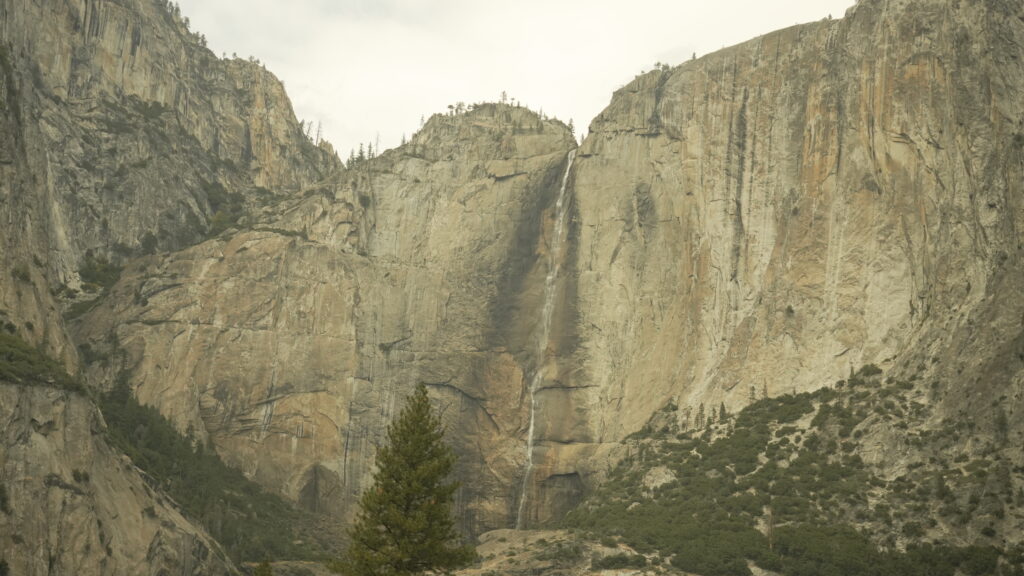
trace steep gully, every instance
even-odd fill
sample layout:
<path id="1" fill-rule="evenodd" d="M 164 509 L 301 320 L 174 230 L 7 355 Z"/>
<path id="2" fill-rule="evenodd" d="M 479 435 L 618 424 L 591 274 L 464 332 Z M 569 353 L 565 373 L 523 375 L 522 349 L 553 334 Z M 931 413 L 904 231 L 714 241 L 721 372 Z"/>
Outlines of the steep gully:
<path id="1" fill-rule="evenodd" d="M 530 405 L 526 447 L 526 466 L 524 470 L 515 525 L 516 529 L 526 529 L 524 516 L 533 469 L 533 459 L 537 402 L 536 395 L 544 377 L 544 365 L 549 344 L 551 324 L 557 296 L 557 281 L 560 270 L 565 240 L 566 221 L 569 213 L 570 202 L 567 196 L 568 182 L 576 151 L 572 150 L 568 153 L 567 164 L 555 205 L 555 219 L 548 255 L 548 270 L 545 280 L 539 332 L 535 356 L 535 365 L 528 391 Z"/>

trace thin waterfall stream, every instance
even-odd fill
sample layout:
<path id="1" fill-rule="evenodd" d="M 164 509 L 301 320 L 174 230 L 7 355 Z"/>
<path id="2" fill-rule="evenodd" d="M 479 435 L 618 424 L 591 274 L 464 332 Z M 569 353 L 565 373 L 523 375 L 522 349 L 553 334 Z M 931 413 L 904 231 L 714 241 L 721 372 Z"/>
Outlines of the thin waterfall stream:
<path id="1" fill-rule="evenodd" d="M 548 271 L 545 279 L 541 320 L 541 328 L 537 344 L 534 369 L 528 389 L 530 405 L 526 449 L 526 465 L 523 476 L 515 525 L 516 529 L 522 529 L 526 526 L 524 516 L 533 468 L 534 437 L 537 402 L 536 393 L 544 377 L 544 364 L 550 337 L 551 323 L 555 306 L 557 287 L 557 279 L 561 268 L 562 252 L 564 247 L 566 222 L 569 211 L 569 203 L 566 198 L 567 186 L 576 151 L 572 150 L 568 154 L 566 171 L 563 176 L 555 207 L 555 221 L 551 243 L 548 253 Z"/>

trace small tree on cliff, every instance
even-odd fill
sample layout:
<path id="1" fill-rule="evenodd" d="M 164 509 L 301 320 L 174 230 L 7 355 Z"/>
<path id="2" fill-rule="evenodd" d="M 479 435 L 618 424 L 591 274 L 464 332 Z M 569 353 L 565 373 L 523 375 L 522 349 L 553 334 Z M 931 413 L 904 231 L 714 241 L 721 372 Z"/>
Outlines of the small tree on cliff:
<path id="1" fill-rule="evenodd" d="M 455 529 L 451 513 L 451 503 L 458 484 L 448 479 L 455 461 L 454 453 L 443 441 L 444 431 L 439 417 L 431 408 L 425 386 L 420 385 L 409 399 L 396 420 L 389 426 L 386 444 L 379 449 L 373 486 L 363 493 L 360 503 L 361 509 L 350 532 L 352 543 L 338 568 L 348 576 L 406 576 L 432 571 L 446 571 L 467 565 L 476 558 L 474 547 L 462 543 Z"/>

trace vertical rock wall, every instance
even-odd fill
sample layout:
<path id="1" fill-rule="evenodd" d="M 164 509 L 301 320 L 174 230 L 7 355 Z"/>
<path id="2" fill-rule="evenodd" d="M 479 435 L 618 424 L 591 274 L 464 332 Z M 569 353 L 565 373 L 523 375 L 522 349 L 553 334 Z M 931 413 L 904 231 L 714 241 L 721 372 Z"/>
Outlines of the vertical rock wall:
<path id="1" fill-rule="evenodd" d="M 578 469 L 585 476 L 601 472 L 602 462 L 584 460 L 567 442 L 617 441 L 643 425 L 655 410 L 674 403 L 681 421 L 704 405 L 738 408 L 755 396 L 804 391 L 831 384 L 865 363 L 950 382 L 962 404 L 948 413 L 964 415 L 963 397 L 984 378 L 965 366 L 998 366 L 998 378 L 986 382 L 974 408 L 981 409 L 985 398 L 1011 398 L 1014 414 L 1021 414 L 1021 365 L 1004 347 L 966 346 L 988 328 L 997 334 L 988 343 L 1017 341 L 1021 332 L 1019 318 L 995 323 L 1002 310 L 1012 315 L 1020 298 L 1024 113 L 1019 96 L 1024 88 L 1024 22 L 1019 4 L 1010 2 L 916 0 L 859 2 L 844 19 L 788 28 L 668 70 L 647 73 L 616 93 L 611 105 L 594 121 L 579 154 L 574 190 L 578 208 L 575 269 L 578 344 L 566 380 L 574 392 L 548 415 L 551 479 Z"/>
<path id="2" fill-rule="evenodd" d="M 513 524 L 525 463 L 530 378 L 541 369 L 527 526 L 558 518 L 619 456 L 623 439 L 670 403 L 680 421 L 702 404 L 736 409 L 754 396 L 815 389 L 866 363 L 949 383 L 946 414 L 979 413 L 990 397 L 1005 397 L 1012 422 L 1020 422 L 1021 372 L 1011 350 L 1020 337 L 1022 111 L 1024 23 L 1019 5 L 1005 0 L 864 0 L 843 19 L 788 28 L 670 69 L 644 74 L 620 91 L 593 124 L 568 177 L 571 216 L 546 353 L 536 354 L 556 195 L 574 140 L 565 128 L 519 108 L 489 104 L 455 116 L 435 116 L 409 144 L 320 181 L 318 151 L 299 137 L 278 84 L 250 64 L 216 62 L 174 24 L 147 24 L 133 53 L 132 15 L 152 12 L 148 5 L 41 3 L 0 10 L 5 33 L 39 58 L 42 86 L 65 86 L 50 110 L 93 109 L 95 126 L 131 117 L 136 135 L 172 119 L 186 139 L 171 139 L 167 163 L 125 168 L 128 182 L 176 171 L 176 161 L 212 167 L 183 178 L 239 190 L 261 186 L 302 187 L 302 194 L 278 194 L 223 235 L 191 247 L 135 260 L 107 298 L 73 327 L 76 342 L 88 342 L 96 354 L 85 372 L 98 387 L 126 380 L 142 400 L 217 447 L 220 455 L 259 481 L 308 507 L 346 518 L 370 478 L 374 449 L 396 407 L 419 381 L 429 385 L 460 455 L 458 513 L 471 533 Z M 48 235 L 74 228 L 56 223 L 74 206 L 93 206 L 100 221 L 111 205 L 102 194 L 82 204 L 53 186 Z M 86 34 L 87 66 L 79 67 L 60 42 L 34 45 L 53 26 L 66 26 Z M 142 230 L 192 230 L 185 215 L 179 226 L 109 225 L 109 238 L 140 238 Z M 188 185 L 165 197 L 203 216 L 210 211 Z M 31 38 L 11 30 L 41 18 L 40 6 L 59 16 Z M 105 229 L 72 210 L 83 239 Z M 161 211 L 161 200 L 138 204 L 139 220 Z M 101 171 L 59 168 L 54 171 L 91 179 Z M 196 238 L 184 233 L 163 248 L 178 248 Z M 152 72 L 177 61 L 178 76 Z M 150 29 L 179 34 L 165 44 Z"/>

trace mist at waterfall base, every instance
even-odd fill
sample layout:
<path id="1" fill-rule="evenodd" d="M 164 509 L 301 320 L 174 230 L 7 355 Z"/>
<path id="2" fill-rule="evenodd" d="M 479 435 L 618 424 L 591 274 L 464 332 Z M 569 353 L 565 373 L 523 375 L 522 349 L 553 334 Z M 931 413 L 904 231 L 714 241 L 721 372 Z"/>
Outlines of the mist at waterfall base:
<path id="1" fill-rule="evenodd" d="M 283 5 L 272 0 L 180 0 L 181 10 L 218 56 L 256 57 L 284 81 L 299 118 L 322 124 L 323 134 L 344 157 L 361 143 L 378 141 L 382 149 L 393 147 L 420 128 L 420 118 L 447 111 L 448 104 L 497 101 L 503 91 L 525 105 L 567 122 L 572 118 L 580 133 L 608 103 L 613 91 L 659 61 L 677 65 L 697 56 L 797 23 L 842 16 L 855 0 L 779 0 L 774 2 L 674 0 L 640 0 L 625 7 L 619 2 L 571 0 L 554 3 L 531 0 L 516 2 L 441 0 L 427 3 L 410 0 L 314 0 Z"/>

